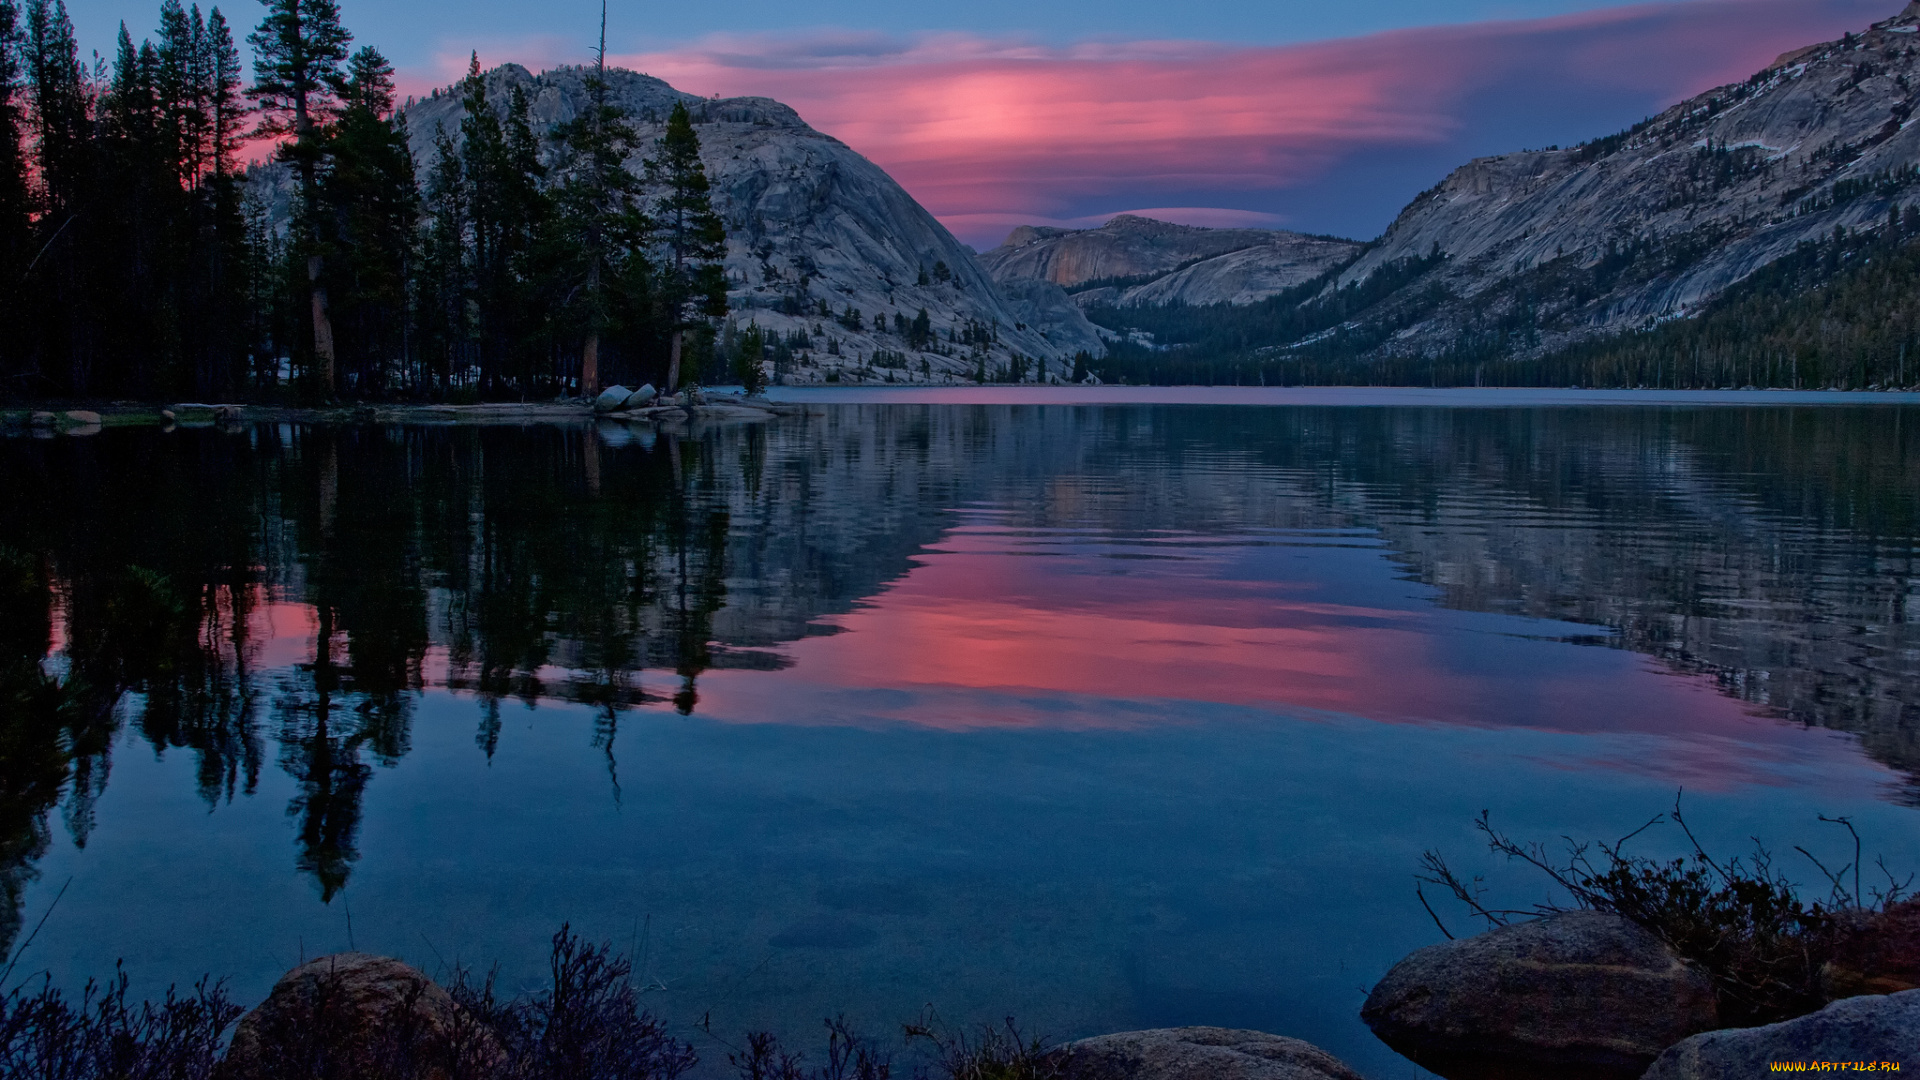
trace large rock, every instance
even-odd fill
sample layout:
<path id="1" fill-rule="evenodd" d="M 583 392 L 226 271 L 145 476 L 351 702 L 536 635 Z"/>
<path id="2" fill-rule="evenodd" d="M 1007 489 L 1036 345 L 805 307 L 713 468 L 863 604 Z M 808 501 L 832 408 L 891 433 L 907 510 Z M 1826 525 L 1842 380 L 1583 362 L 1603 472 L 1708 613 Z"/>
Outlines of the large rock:
<path id="1" fill-rule="evenodd" d="M 658 393 L 657 389 L 650 383 L 646 383 L 626 397 L 620 408 L 630 410 L 651 406 Z"/>
<path id="2" fill-rule="evenodd" d="M 1449 1080 L 1502 1080 L 1551 1076 L 1568 1080 L 1632 1080 L 1666 1048 L 1690 1035 L 1719 1026 L 1713 986 L 1705 972 L 1675 956 L 1657 937 L 1618 916 L 1595 912 L 1571 912 L 1496 929 L 1483 935 L 1417 950 L 1390 970 L 1370 994 L 1360 1015 L 1374 1033 L 1396 1051 Z"/>
<path id="3" fill-rule="evenodd" d="M 1867 994 L 1888 994 L 1920 988 L 1920 900 L 1910 900 L 1858 919 L 1842 933 L 1830 960 L 1821 969 L 1822 990 L 1829 1001 Z"/>
<path id="4" fill-rule="evenodd" d="M 1878 1063 L 1885 1073 L 1884 1063 L 1898 1063 L 1907 1068 L 1920 1067 L 1920 989 L 1884 996 L 1855 997 L 1836 1002 L 1813 1014 L 1762 1027 L 1713 1031 L 1693 1036 L 1665 1051 L 1644 1075 L 1646 1080 L 1739 1080 L 1769 1074 L 1771 1063 Z M 1829 1064 L 1826 1069 L 1813 1068 L 1805 1071 L 1840 1071 Z"/>
<path id="5" fill-rule="evenodd" d="M 1070 1075 L 1107 1080 L 1362 1080 L 1361 1076 L 1333 1056 L 1307 1042 L 1262 1032 L 1211 1027 L 1184 1027 L 1116 1033 L 1067 1043 L 1058 1050 L 1066 1059 Z"/>
<path id="6" fill-rule="evenodd" d="M 324 956 L 292 969 L 277 982 L 266 1000 L 240 1020 L 219 1073 L 220 1080 L 273 1080 L 293 1076 L 385 1076 L 438 1080 L 498 1064 L 503 1057 L 495 1039 L 422 972 L 396 959 L 352 952 Z"/>
<path id="7" fill-rule="evenodd" d="M 629 388 L 617 384 L 606 388 L 599 393 L 593 403 L 593 407 L 596 412 L 609 412 L 616 411 L 624 407 L 632 392 Z"/>

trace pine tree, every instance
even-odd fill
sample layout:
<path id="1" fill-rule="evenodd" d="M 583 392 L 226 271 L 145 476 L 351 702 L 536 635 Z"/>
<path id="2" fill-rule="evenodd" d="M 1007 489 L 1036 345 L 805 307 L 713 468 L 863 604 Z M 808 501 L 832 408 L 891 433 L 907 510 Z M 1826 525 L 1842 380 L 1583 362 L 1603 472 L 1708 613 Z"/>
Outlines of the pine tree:
<path id="1" fill-rule="evenodd" d="M 551 220 L 550 201 L 542 186 L 546 171 L 527 114 L 530 106 L 519 86 L 509 91 L 507 110 L 496 109 L 488 98 L 487 83 L 475 54 L 463 85 L 466 114 L 461 126 L 460 156 L 467 199 L 472 298 L 477 312 L 476 349 L 482 394 L 496 396 L 513 387 L 524 397 L 533 390 L 534 360 L 550 322 L 549 305 L 534 302 L 535 275 L 530 272 L 538 243 L 537 232 Z"/>
<path id="2" fill-rule="evenodd" d="M 179 173 L 179 149 L 164 100 L 168 91 L 162 56 L 149 41 L 136 46 L 122 24 L 110 82 L 99 101 L 98 162 L 103 192 L 112 192 L 112 199 L 96 198 L 80 214 L 89 220 L 87 257 L 99 289 L 97 308 L 111 309 L 116 317 L 99 320 L 105 357 L 140 356 L 139 369 L 107 372 L 108 381 L 149 394 L 180 383 L 183 376 L 181 262 L 189 230 L 187 201 Z"/>
<path id="3" fill-rule="evenodd" d="M 0 320 L 17 328 L 25 322 L 26 312 L 21 301 L 21 284 L 31 252 L 32 217 L 23 144 L 25 122 L 20 91 L 21 66 L 19 56 L 21 41 L 19 10 L 15 0 L 0 0 Z M 24 389 L 26 351 L 17 333 L 0 337 L 0 388 Z"/>
<path id="4" fill-rule="evenodd" d="M 234 158 L 244 138 L 245 122 L 252 112 L 246 107 L 241 90 L 241 68 L 239 55 L 229 25 L 217 6 L 208 15 L 204 40 L 207 75 L 208 149 L 209 166 L 217 178 L 233 172 Z"/>
<path id="5" fill-rule="evenodd" d="M 38 182 L 33 192 L 37 205 L 36 254 L 28 269 L 43 332 L 36 343 L 43 357 L 40 373 L 68 393 L 89 393 L 101 313 L 90 310 L 93 293 L 88 253 L 99 250 L 94 243 L 95 223 L 80 213 L 92 185 L 101 178 L 94 155 L 92 101 L 71 23 L 62 0 L 29 0 L 22 52 L 31 105 L 32 171 Z M 57 366 L 65 370 L 55 378 L 51 369 Z"/>
<path id="6" fill-rule="evenodd" d="M 685 331 L 704 319 L 725 316 L 727 299 L 724 269 L 719 261 L 725 252 L 725 227 L 711 206 L 709 182 L 700 159 L 700 144 L 684 102 L 676 103 L 658 145 L 659 156 L 646 162 L 649 175 L 667 189 L 657 202 L 654 216 L 666 257 L 660 270 L 662 299 L 671 338 L 667 391 L 678 390 Z"/>
<path id="7" fill-rule="evenodd" d="M 206 30 L 196 6 L 190 17 L 178 0 L 164 0 L 161 10 L 154 89 L 161 112 L 162 133 L 182 185 L 190 188 L 198 185 L 209 152 L 209 75 L 205 46 Z"/>
<path id="8" fill-rule="evenodd" d="M 642 259 L 651 226 L 639 203 L 640 182 L 624 165 L 640 141 L 621 106 L 610 100 L 605 63 L 605 3 L 594 69 L 586 78 L 587 106 L 572 121 L 557 128 L 553 134 L 566 153 L 558 194 L 562 233 L 576 255 L 570 277 L 580 283 L 571 305 L 584 336 L 579 377 L 580 394 L 590 398 L 599 392 L 601 342 L 613 318 L 614 281 L 644 279 L 646 268 L 633 264 Z"/>
<path id="9" fill-rule="evenodd" d="M 394 378 L 405 376 L 388 365 L 406 360 L 407 281 L 413 256 L 413 234 L 418 208 L 413 166 L 404 128 L 393 112 L 393 67 L 370 45 L 352 54 L 337 121 L 328 129 L 328 167 L 319 184 L 320 213 L 327 219 L 322 249 L 328 266 L 325 282 L 335 302 L 336 341 L 344 366 L 360 396 L 379 396 L 391 389 Z"/>
<path id="10" fill-rule="evenodd" d="M 331 395 L 335 388 L 336 353 L 323 278 L 324 260 L 314 235 L 313 209 L 317 206 L 318 180 L 325 144 L 322 127 L 332 116 L 347 85 L 342 68 L 351 36 L 341 24 L 335 0 L 267 0 L 268 13 L 248 40 L 255 50 L 255 82 L 249 93 L 257 100 L 261 118 L 256 134 L 267 137 L 292 137 L 281 148 L 282 159 L 293 163 L 299 176 L 309 250 L 306 261 L 315 375 L 322 394 Z"/>
<path id="11" fill-rule="evenodd" d="M 204 119 L 196 176 L 194 260 L 196 314 L 193 320 L 194 385 L 197 396 L 223 396 L 247 380 L 247 354 L 258 341 L 248 299 L 248 268 L 251 261 L 243 190 L 233 165 L 250 113 L 241 94 L 241 65 L 229 25 L 217 7 L 210 11 L 198 36 L 198 101 Z M 198 9 L 193 11 L 194 23 L 199 26 Z"/>
<path id="12" fill-rule="evenodd" d="M 446 131 L 439 131 L 434 139 L 434 153 L 422 194 L 426 218 L 414 287 L 418 353 L 424 369 L 423 378 L 438 382 L 441 394 L 451 389 L 455 374 L 471 367 L 472 330 L 467 324 L 468 298 L 473 294 L 467 257 L 471 199 L 459 151 Z"/>

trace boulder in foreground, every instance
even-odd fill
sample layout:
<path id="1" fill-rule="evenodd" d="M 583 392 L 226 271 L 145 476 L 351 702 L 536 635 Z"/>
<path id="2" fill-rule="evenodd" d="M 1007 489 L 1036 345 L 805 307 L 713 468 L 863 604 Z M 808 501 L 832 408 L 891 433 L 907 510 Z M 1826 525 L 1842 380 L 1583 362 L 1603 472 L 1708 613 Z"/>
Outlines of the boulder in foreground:
<path id="1" fill-rule="evenodd" d="M 496 1042 L 441 988 L 420 971 L 396 959 L 352 952 L 321 957 L 295 968 L 278 981 L 266 1000 L 240 1020 L 218 1075 L 221 1080 L 269 1080 L 297 1076 L 380 1076 L 438 1080 L 497 1063 L 502 1056 Z"/>
<path id="2" fill-rule="evenodd" d="M 1075 1041 L 1060 1047 L 1070 1075 L 1107 1080 L 1363 1080 L 1358 1074 L 1330 1054 L 1306 1042 L 1262 1032 L 1211 1027 L 1182 1027 L 1117 1033 Z"/>
<path id="3" fill-rule="evenodd" d="M 1863 1071 L 1888 1072 L 1887 1063 L 1899 1063 L 1906 1071 L 1920 1066 L 1920 989 L 1883 996 L 1860 996 L 1836 1002 L 1818 1012 L 1779 1023 L 1753 1028 L 1712 1031 L 1691 1037 L 1665 1051 L 1644 1075 L 1646 1080 L 1732 1080 L 1767 1075 L 1775 1063 L 1806 1064 L 1809 1072 L 1838 1072 L 1833 1063 L 1861 1063 Z"/>
<path id="4" fill-rule="evenodd" d="M 1679 958 L 1653 934 L 1617 915 L 1579 910 L 1499 928 L 1478 936 L 1420 949 L 1397 964 L 1371 992 L 1360 1015 L 1377 1036 L 1397 1052 L 1449 1080 L 1503 1080 L 1549 1076 L 1569 1080 L 1634 1080 L 1668 1047 L 1689 1036 L 1719 1026 L 1713 984 L 1705 972 Z"/>
<path id="5" fill-rule="evenodd" d="M 628 388 L 620 385 L 615 385 L 606 388 L 594 399 L 593 407 L 596 412 L 612 412 L 622 408 L 633 392 Z"/>
<path id="6" fill-rule="evenodd" d="M 1820 973 L 1823 993 L 1831 1001 L 1867 994 L 1890 994 L 1920 988 L 1920 900 L 1907 900 L 1854 920 L 1836 942 L 1832 957 L 1823 966 Z"/>

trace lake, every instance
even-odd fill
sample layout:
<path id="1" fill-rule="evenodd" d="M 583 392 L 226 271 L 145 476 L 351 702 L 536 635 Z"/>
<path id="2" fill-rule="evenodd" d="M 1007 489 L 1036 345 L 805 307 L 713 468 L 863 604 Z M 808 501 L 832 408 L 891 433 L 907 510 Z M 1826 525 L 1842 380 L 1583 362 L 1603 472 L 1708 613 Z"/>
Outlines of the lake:
<path id="1" fill-rule="evenodd" d="M 89 438 L 0 439 L 0 940 L 63 986 L 124 967 L 144 994 L 212 972 L 250 1004 L 300 958 L 353 947 L 400 956 L 432 972 L 496 965 L 509 990 L 542 978 L 547 938 L 562 924 L 633 953 L 651 1003 L 714 1062 L 748 1029 L 772 1029 L 809 1049 L 828 1015 L 882 1036 L 931 1009 L 950 1026 L 1012 1018 L 1048 1039 L 1183 1023 L 1256 1028 L 1313 1040 L 1372 1078 L 1426 1076 L 1375 1041 L 1356 1017 L 1367 989 L 1403 954 L 1443 938 L 1413 891 L 1422 851 L 1437 848 L 1511 905 L 1549 899 L 1542 879 L 1489 856 L 1472 826 L 1480 811 L 1523 839 L 1618 838 L 1683 798 L 1689 821 L 1716 853 L 1741 853 L 1760 837 L 1797 881 L 1822 880 L 1794 846 L 1845 863 L 1852 841 L 1818 816 L 1845 815 L 1901 875 L 1920 866 L 1920 411 L 1903 395 L 1594 396 L 1566 393 L 1216 391 L 802 393 L 811 416 L 666 434 L 629 424 L 110 429 Z M 1669 825 L 1635 840 L 1652 857 L 1686 850 Z M 1475 929 L 1456 904 L 1435 902 L 1450 931 Z"/>

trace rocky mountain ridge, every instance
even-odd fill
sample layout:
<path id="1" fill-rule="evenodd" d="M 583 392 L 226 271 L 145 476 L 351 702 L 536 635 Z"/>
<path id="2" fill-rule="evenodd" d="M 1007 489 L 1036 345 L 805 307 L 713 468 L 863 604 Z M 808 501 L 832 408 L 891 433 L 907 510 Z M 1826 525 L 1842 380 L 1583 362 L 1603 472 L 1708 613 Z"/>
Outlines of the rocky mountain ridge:
<path id="1" fill-rule="evenodd" d="M 675 104 L 687 104 L 698 136 L 715 206 L 726 226 L 729 321 L 736 330 L 754 323 L 790 344 L 795 360 L 774 376 L 786 384 L 830 381 L 936 383 L 1025 373 L 1026 381 L 1064 377 L 1078 351 L 1105 352 L 1099 334 L 1059 288 L 1039 281 L 997 287 L 974 255 L 879 167 L 841 142 L 808 126 L 792 108 L 765 97 L 703 98 L 677 90 L 661 79 L 618 68 L 607 71 L 613 97 L 624 107 L 649 151 Z M 586 99 L 586 67 L 561 67 L 538 74 L 509 63 L 484 74 L 489 101 L 504 113 L 517 86 L 527 98 L 532 128 L 539 133 L 572 118 Z M 442 132 L 457 142 L 465 103 L 456 87 L 407 101 L 402 108 L 416 165 L 424 176 Z M 286 165 L 255 167 L 248 180 L 274 220 L 287 221 L 294 186 Z M 932 340 L 910 340 L 911 323 L 924 309 Z M 644 152 L 629 164 L 638 173 Z"/>
<path id="2" fill-rule="evenodd" d="M 967 249 L 879 167 L 839 141 L 808 126 L 792 108 L 766 97 L 700 98 L 643 74 L 612 68 L 607 74 L 614 98 L 627 109 L 646 146 L 652 146 L 674 104 L 685 103 L 691 111 L 717 210 L 726 224 L 730 319 L 741 328 L 751 322 L 799 344 L 794 365 L 776 374 L 785 382 L 862 381 L 940 382 L 1007 370 L 1027 360 L 1029 378 L 1063 374 L 1077 350 L 1103 351 L 1094 329 L 1064 299 L 1023 287 L 1004 297 Z M 536 131 L 570 119 L 585 99 L 586 67 L 560 67 L 537 75 L 510 63 L 485 74 L 489 100 L 504 109 L 515 86 L 525 94 Z M 457 92 L 443 91 L 404 107 L 416 161 L 427 162 L 438 132 L 456 136 L 464 106 Z M 935 340 L 915 348 L 901 329 L 925 309 Z"/>
<path id="3" fill-rule="evenodd" d="M 1076 230 L 1026 225 L 1014 229 L 1002 244 L 979 257 L 997 282 L 1049 282 L 1070 292 L 1078 306 L 1109 305 L 1251 303 L 1311 279 L 1359 254 L 1360 242 L 1275 230 L 1206 228 L 1180 225 L 1123 213 L 1096 229 Z"/>
<path id="4" fill-rule="evenodd" d="M 1475 348 L 1490 356 L 1529 357 L 1594 336 L 1633 330 L 1695 313 L 1729 287 L 1806 242 L 1884 225 L 1889 213 L 1920 199 L 1920 133 L 1911 126 L 1920 91 L 1920 2 L 1860 33 L 1789 52 L 1751 78 L 1692 97 L 1624 132 L 1572 147 L 1518 152 L 1470 161 L 1413 201 L 1372 248 L 1329 287 L 1353 286 L 1386 268 L 1441 254 L 1444 258 L 1347 326 L 1374 356 L 1434 355 Z"/>

